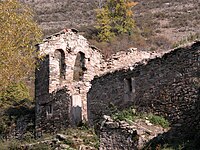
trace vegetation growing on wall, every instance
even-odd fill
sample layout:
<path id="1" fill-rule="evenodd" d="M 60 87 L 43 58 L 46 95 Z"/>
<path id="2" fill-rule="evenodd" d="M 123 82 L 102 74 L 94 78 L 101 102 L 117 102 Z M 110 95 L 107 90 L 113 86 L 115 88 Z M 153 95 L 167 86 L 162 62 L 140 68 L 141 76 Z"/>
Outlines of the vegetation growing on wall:
<path id="1" fill-rule="evenodd" d="M 188 43 L 191 42 L 196 41 L 194 40 L 199 40 L 200 38 L 200 32 L 198 33 L 194 33 L 196 34 L 189 33 L 191 34 L 186 37 L 183 37 L 181 40 L 174 43 L 173 46 L 175 48 Z"/>
<path id="2" fill-rule="evenodd" d="M 130 109 L 121 110 L 123 111 L 115 110 L 115 113 L 112 114 L 112 118 L 115 120 L 120 120 L 120 121 L 124 120 L 128 122 L 131 122 L 136 120 L 137 119 L 143 119 L 151 121 L 149 122 L 155 125 L 159 125 L 163 127 L 164 128 L 168 128 L 170 124 L 169 123 L 164 117 L 155 115 L 150 113 L 146 114 L 144 113 L 140 113 L 136 112 L 136 110 L 132 107 L 128 108 Z"/>

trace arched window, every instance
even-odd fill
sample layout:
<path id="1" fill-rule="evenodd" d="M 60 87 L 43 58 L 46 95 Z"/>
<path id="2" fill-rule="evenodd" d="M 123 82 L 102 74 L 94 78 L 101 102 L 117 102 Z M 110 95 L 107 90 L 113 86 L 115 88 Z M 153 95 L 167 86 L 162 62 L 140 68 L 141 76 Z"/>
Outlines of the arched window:
<path id="1" fill-rule="evenodd" d="M 83 52 L 79 52 L 77 55 L 75 62 L 74 69 L 73 80 L 77 81 L 81 81 L 83 79 L 84 71 L 86 71 L 87 70 L 85 66 L 85 54 Z"/>
<path id="2" fill-rule="evenodd" d="M 57 49 L 59 50 L 56 50 L 54 54 L 55 58 L 57 61 L 59 65 L 59 74 L 61 79 L 65 79 L 65 72 L 66 68 L 65 59 L 65 54 L 63 50 L 61 49 Z"/>

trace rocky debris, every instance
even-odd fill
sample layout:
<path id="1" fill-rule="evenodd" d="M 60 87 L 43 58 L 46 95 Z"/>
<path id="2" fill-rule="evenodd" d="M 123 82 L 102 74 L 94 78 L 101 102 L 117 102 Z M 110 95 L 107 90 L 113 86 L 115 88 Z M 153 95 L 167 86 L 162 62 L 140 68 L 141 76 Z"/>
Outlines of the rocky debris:
<path id="1" fill-rule="evenodd" d="M 65 135 L 61 134 L 57 134 L 56 137 L 58 140 L 62 141 L 67 139 L 67 137 Z"/>
<path id="2" fill-rule="evenodd" d="M 44 148 L 46 146 L 51 149 L 54 150 L 67 150 L 65 149 L 72 150 L 93 150 L 98 149 L 93 146 L 97 144 L 95 142 L 99 143 L 98 142 L 94 137 L 96 137 L 96 136 L 92 130 L 90 129 L 86 130 L 87 129 L 69 129 L 65 131 L 62 131 L 65 133 L 59 133 L 53 136 L 49 137 L 48 138 L 48 139 L 41 140 L 41 141 L 29 144 L 26 144 L 21 147 L 21 149 L 31 149 L 39 146 L 39 144 L 41 149 L 41 144 Z"/>
<path id="3" fill-rule="evenodd" d="M 120 69 L 125 68 L 133 67 L 132 66 L 133 64 L 140 61 L 147 59 L 151 59 L 156 57 L 162 55 L 161 53 L 151 52 L 140 51 L 135 48 L 132 47 L 127 50 L 129 51 L 121 51 L 117 53 L 112 55 L 110 59 L 104 60 L 106 61 L 102 63 L 101 70 L 104 70 L 98 74 L 101 74 L 99 75 L 105 74 L 109 72 L 113 72 Z"/>
<path id="4" fill-rule="evenodd" d="M 144 144 L 148 142 L 155 137 L 167 131 L 167 129 L 165 129 L 159 126 L 156 126 L 152 124 L 147 120 L 143 119 L 139 119 L 134 122 L 129 121 L 131 122 L 127 123 L 126 121 L 114 121 L 111 117 L 107 116 L 104 115 L 104 120 L 101 125 L 100 130 L 100 150 L 112 149 L 119 149 L 123 147 L 123 148 L 128 149 L 141 149 L 144 145 Z"/>
<path id="5" fill-rule="evenodd" d="M 200 42 L 197 41 L 184 47 L 177 48 L 155 58 L 140 62 L 139 62 L 128 69 L 117 70 L 96 78 L 91 82 L 92 86 L 87 96 L 89 120 L 93 122 L 98 119 L 100 115 L 107 114 L 111 114 L 112 110 L 110 104 L 114 105 L 118 109 L 122 110 L 128 108 L 133 104 L 138 112 L 150 112 L 158 116 L 162 116 L 170 122 L 171 126 L 176 129 L 169 132 L 174 132 L 178 135 L 187 139 L 196 132 L 199 131 L 199 111 L 195 111 L 199 109 L 199 86 L 198 82 L 199 74 L 199 58 Z M 146 124 L 150 125 L 147 120 Z M 130 62 L 127 59 L 127 64 Z"/>

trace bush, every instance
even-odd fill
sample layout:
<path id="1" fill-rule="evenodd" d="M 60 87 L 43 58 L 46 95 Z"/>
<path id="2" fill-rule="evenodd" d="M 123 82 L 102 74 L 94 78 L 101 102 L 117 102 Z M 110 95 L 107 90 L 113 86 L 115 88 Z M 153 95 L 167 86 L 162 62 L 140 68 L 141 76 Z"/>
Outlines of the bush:
<path id="1" fill-rule="evenodd" d="M 148 114 L 147 117 L 152 124 L 159 125 L 163 127 L 164 128 L 165 128 L 169 127 L 169 123 L 164 117 L 151 114 Z"/>
<path id="2" fill-rule="evenodd" d="M 12 141 L 7 141 L 3 142 L 5 141 L 0 141 L 0 149 L 3 150 L 22 150 L 21 145 L 21 143 L 17 140 L 10 140 Z"/>
<path id="3" fill-rule="evenodd" d="M 28 131 L 23 135 L 23 139 L 25 142 L 32 143 L 30 142 L 35 142 L 34 135 L 34 134 Z"/>
<path id="4" fill-rule="evenodd" d="M 164 128 L 165 128 L 169 127 L 169 123 L 164 117 L 151 114 L 137 113 L 136 112 L 134 108 L 132 107 L 128 108 L 130 109 L 126 109 L 122 111 L 117 110 L 116 112 L 111 115 L 112 119 L 116 121 L 122 121 L 124 120 L 128 122 L 129 123 L 131 121 L 135 121 L 137 119 L 144 119 L 148 118 L 148 119 L 151 123 L 155 125 L 159 125 L 163 127 Z"/>
<path id="5" fill-rule="evenodd" d="M 147 47 L 147 44 L 144 37 L 141 36 L 138 30 L 136 30 L 130 35 L 126 34 L 122 34 L 111 38 L 109 42 L 98 42 L 93 39 L 94 40 L 89 40 L 92 44 L 96 46 L 100 49 L 102 53 L 105 58 L 109 58 L 111 55 L 120 51 L 126 51 L 131 47 L 135 47 L 139 49 L 144 49 L 144 47 Z"/>
<path id="6" fill-rule="evenodd" d="M 122 121 L 123 120 L 130 121 L 134 121 L 137 117 L 137 115 L 135 113 L 135 109 L 133 109 L 132 107 L 126 110 L 120 111 L 119 111 L 114 114 L 111 116 L 113 120 Z"/>
<path id="7" fill-rule="evenodd" d="M 41 143 L 36 145 L 32 148 L 30 149 L 33 150 L 50 150 L 51 149 L 50 146 L 46 145 L 48 144 Z"/>

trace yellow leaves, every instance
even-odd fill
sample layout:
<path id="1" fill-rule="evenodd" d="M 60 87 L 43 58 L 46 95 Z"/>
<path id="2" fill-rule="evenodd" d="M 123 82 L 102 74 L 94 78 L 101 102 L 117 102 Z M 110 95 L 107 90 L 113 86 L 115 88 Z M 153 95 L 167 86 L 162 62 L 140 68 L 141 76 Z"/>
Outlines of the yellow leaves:
<path id="1" fill-rule="evenodd" d="M 38 25 L 34 22 L 33 17 L 32 11 L 27 7 L 21 4 L 15 0 L 0 1 L 0 5 L 0 61 L 0 91 L 13 83 L 22 81 L 27 75 L 29 73 L 34 70 L 36 53 L 35 52 L 35 47 L 34 45 L 38 43 L 41 37 L 41 31 L 38 27 Z"/>
<path id="2" fill-rule="evenodd" d="M 97 11 L 97 16 L 96 14 L 97 22 L 97 29 L 100 30 L 99 33 L 98 37 L 99 37 L 101 41 L 109 41 L 111 38 L 112 37 L 118 34 L 127 33 L 131 34 L 130 33 L 135 26 L 135 23 L 133 17 L 133 13 L 131 8 L 137 4 L 137 2 L 133 2 L 129 0 L 108 0 L 105 6 L 101 9 Z"/>
<path id="3" fill-rule="evenodd" d="M 133 12 L 130 10 L 126 12 L 126 16 L 130 17 L 131 16 L 133 15 Z"/>
<path id="4" fill-rule="evenodd" d="M 127 8 L 131 8 L 137 5 L 139 3 L 137 2 L 127 2 L 126 5 Z"/>

